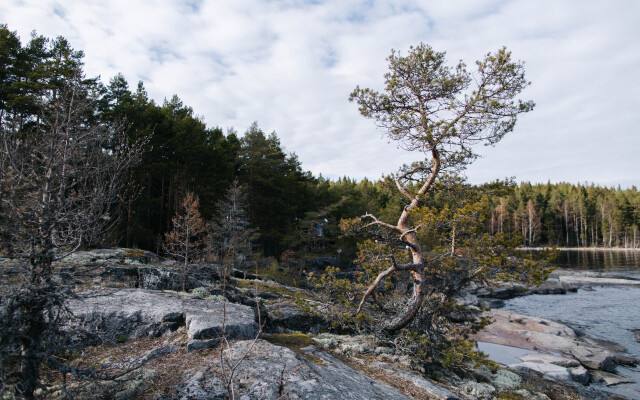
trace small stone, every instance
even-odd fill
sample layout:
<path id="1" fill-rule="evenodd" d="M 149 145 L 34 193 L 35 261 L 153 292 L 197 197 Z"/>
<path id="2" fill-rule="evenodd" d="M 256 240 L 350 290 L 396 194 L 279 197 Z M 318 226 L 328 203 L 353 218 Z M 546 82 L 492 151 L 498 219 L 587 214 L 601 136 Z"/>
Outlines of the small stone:
<path id="1" fill-rule="evenodd" d="M 589 381 L 589 371 L 585 368 L 581 366 L 577 366 L 579 367 L 573 367 L 569 368 L 570 376 L 571 374 L 571 379 L 575 382 L 576 382 L 580 383 L 584 385 L 588 385 Z"/>

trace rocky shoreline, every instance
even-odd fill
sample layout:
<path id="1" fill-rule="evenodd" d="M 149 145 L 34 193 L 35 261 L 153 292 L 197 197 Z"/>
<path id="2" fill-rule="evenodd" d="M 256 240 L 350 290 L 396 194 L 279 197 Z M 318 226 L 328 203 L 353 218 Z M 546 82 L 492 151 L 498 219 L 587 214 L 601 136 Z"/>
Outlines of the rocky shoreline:
<path id="1" fill-rule="evenodd" d="M 414 370 L 409 359 L 371 337 L 323 333 L 329 328 L 319 312 L 312 312 L 319 304 L 313 293 L 241 272 L 235 273 L 230 285 L 223 291 L 220 285 L 220 270 L 216 265 L 196 266 L 184 292 L 176 284 L 183 281 L 179 272 L 150 253 L 124 249 L 81 252 L 57 268 L 56 279 L 75 288 L 76 296 L 66 304 L 72 316 L 66 327 L 71 332 L 86 332 L 98 342 L 87 341 L 76 362 L 78 366 L 90 364 L 102 371 L 119 371 L 123 378 L 92 383 L 75 381 L 76 398 L 94 398 L 99 391 L 117 399 L 217 399 L 226 396 L 225 367 L 237 362 L 232 384 L 245 399 L 313 398 L 394 399 L 575 399 L 609 399 L 614 397 L 588 386 L 590 382 L 622 383 L 625 379 L 614 374 L 616 366 L 633 364 L 639 361 L 626 356 L 620 346 L 591 339 L 558 322 L 499 310 L 500 302 L 516 296 L 566 293 L 597 283 L 618 284 L 622 278 L 635 287 L 638 281 L 626 278 L 586 274 L 581 281 L 576 274 L 557 271 L 539 288 L 512 286 L 488 288 L 471 287 L 460 300 L 470 305 L 494 307 L 487 314 L 495 321 L 474 337 L 477 341 L 531 350 L 515 361 L 495 370 L 481 368 L 465 379 L 445 374 L 435 381 Z M 47 398 L 62 397 L 59 381 L 48 382 Z M 220 340 L 229 340 L 230 348 L 220 355 Z M 4 274 L 13 279 L 12 268 L 4 268 Z M 264 328 L 259 335 L 259 322 Z"/>
<path id="2" fill-rule="evenodd" d="M 592 286 L 615 286 L 640 287 L 640 279 L 620 273 L 562 270 L 555 270 L 546 282 L 535 288 L 527 288 L 516 285 L 491 288 L 471 288 L 461 300 L 470 305 L 487 306 L 492 308 L 485 314 L 495 321 L 473 337 L 476 341 L 507 347 L 495 349 L 496 352 L 509 352 L 513 349 L 530 350 L 525 354 L 516 355 L 512 361 L 504 364 L 510 369 L 518 371 L 525 370 L 537 371 L 547 378 L 586 385 L 596 383 L 608 386 L 634 382 L 616 373 L 616 366 L 631 367 L 638 365 L 640 361 L 627 353 L 625 348 L 616 343 L 591 338 L 565 324 L 548 319 L 529 316 L 500 310 L 506 300 L 517 297 L 533 294 L 564 294 L 579 290 L 593 290 Z"/>

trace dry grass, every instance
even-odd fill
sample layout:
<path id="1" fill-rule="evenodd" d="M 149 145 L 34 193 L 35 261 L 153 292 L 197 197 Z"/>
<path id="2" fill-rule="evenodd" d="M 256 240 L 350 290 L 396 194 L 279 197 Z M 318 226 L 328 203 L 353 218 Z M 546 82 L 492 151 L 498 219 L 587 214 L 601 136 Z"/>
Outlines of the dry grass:
<path id="1" fill-rule="evenodd" d="M 219 359 L 219 349 L 215 348 L 187 353 L 186 347 L 187 339 L 184 329 L 180 329 L 167 338 L 144 338 L 128 341 L 122 344 L 104 345 L 84 348 L 73 353 L 60 356 L 64 361 L 81 368 L 106 366 L 110 363 L 141 355 L 148 351 L 170 344 L 180 345 L 177 351 L 147 362 L 140 368 L 156 371 L 155 377 L 147 383 L 145 388 L 134 397 L 138 399 L 157 399 L 170 393 L 173 388 L 183 382 L 186 377 L 185 373 L 193 369 L 204 367 Z M 46 369 L 41 372 L 44 386 L 56 390 L 62 383 L 62 376 L 55 371 Z M 71 387 L 93 385 L 88 381 L 81 381 L 70 379 L 66 382 Z M 99 397 L 96 392 L 96 398 L 111 398 L 118 389 L 114 386 Z M 104 389 L 108 385 L 102 385 Z"/>

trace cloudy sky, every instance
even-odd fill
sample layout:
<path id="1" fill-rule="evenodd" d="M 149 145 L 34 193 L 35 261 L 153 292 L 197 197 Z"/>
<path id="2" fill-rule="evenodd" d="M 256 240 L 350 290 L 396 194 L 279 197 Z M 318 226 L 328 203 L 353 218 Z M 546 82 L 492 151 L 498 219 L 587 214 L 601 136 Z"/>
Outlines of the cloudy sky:
<path id="1" fill-rule="evenodd" d="M 494 147 L 481 148 L 482 158 L 468 168 L 467 175 L 473 184 L 513 176 L 519 181 L 593 183 L 608 185 L 640 186 L 640 0 L 453 0 L 449 1 L 371 0 L 3 0 L 0 4 L 0 23 L 5 23 L 27 41 L 32 30 L 49 37 L 64 35 L 75 49 L 84 50 L 87 75 L 101 75 L 104 82 L 121 71 L 133 87 L 142 79 L 151 98 L 159 102 L 176 94 L 212 127 L 233 128 L 242 133 L 255 120 L 265 132 L 276 131 L 287 151 L 297 153 L 304 169 L 333 178 L 344 176 L 375 179 L 421 157 L 398 149 L 377 131 L 372 121 L 363 118 L 347 97 L 356 85 L 381 89 L 391 48 L 406 53 L 408 47 L 425 41 L 438 51 L 446 51 L 451 64 L 461 59 L 470 65 L 487 53 L 506 45 L 516 59 L 525 60 L 528 79 L 533 82 L 523 96 L 538 103 L 534 111 L 521 117 L 515 130 Z"/>

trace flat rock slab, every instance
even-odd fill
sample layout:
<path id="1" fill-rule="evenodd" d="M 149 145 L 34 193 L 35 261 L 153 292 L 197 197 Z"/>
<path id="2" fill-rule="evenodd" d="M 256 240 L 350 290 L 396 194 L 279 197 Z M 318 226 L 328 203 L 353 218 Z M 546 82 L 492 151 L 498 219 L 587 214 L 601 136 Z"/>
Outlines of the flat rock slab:
<path id="1" fill-rule="evenodd" d="M 595 382 L 604 384 L 610 386 L 625 383 L 631 383 L 632 381 L 618 375 L 602 371 L 590 371 L 591 379 Z"/>
<path id="2" fill-rule="evenodd" d="M 542 373 L 546 377 L 558 380 L 569 381 L 573 380 L 569 369 L 564 367 L 559 366 L 554 364 L 546 363 L 541 363 L 528 361 L 522 363 L 512 364 L 508 366 L 511 368 L 517 370 L 524 369 L 528 369 Z"/>
<path id="3" fill-rule="evenodd" d="M 561 351 L 567 351 L 575 346 L 577 337 L 574 331 L 565 325 L 551 320 L 498 310 L 492 310 L 484 314 L 494 321 L 473 337 L 477 341 L 492 343 L 532 350 Z"/>
<path id="4" fill-rule="evenodd" d="M 221 335 L 223 320 L 225 324 L 225 332 L 232 337 L 244 339 L 255 337 L 258 329 L 252 307 L 230 303 L 224 305 L 220 302 L 206 300 L 198 297 L 182 296 L 172 293 L 135 289 L 93 289 L 78 294 L 77 298 L 69 300 L 68 306 L 75 319 L 69 324 L 72 329 L 84 329 L 112 340 L 123 334 L 130 338 L 157 337 L 168 333 L 182 325 L 186 325 L 188 337 L 192 339 L 210 339 Z"/>
<path id="5" fill-rule="evenodd" d="M 258 399 L 270 400 L 285 399 L 305 399 L 310 400 L 333 399 L 366 400 L 406 400 L 411 399 L 400 392 L 357 371 L 329 355 L 312 346 L 302 349 L 309 357 L 304 357 L 287 348 L 274 345 L 262 340 L 236 342 L 225 354 L 226 359 L 233 364 L 242 359 L 234 374 L 234 390 L 236 397 L 247 400 Z M 203 400 L 224 398 L 227 392 L 221 377 L 220 361 L 215 361 L 202 370 L 191 371 L 189 376 L 178 388 L 178 398 L 185 400 L 195 398 Z"/>
<path id="6" fill-rule="evenodd" d="M 577 367 L 581 364 L 576 360 L 572 358 L 555 355 L 551 354 L 538 353 L 534 354 L 528 354 L 516 357 L 524 362 L 548 363 L 557 365 L 566 368 L 571 367 Z"/>
<path id="7" fill-rule="evenodd" d="M 563 283 L 579 285 L 594 285 L 603 286 L 616 285 L 640 287 L 640 280 L 635 278 L 616 273 L 606 273 L 591 271 L 556 270 L 550 275 L 550 279 L 554 279 Z"/>
<path id="8" fill-rule="evenodd" d="M 532 354 L 519 357 L 523 362 L 509 365 L 510 368 L 517 370 L 527 369 L 539 372 L 551 379 L 577 382 L 586 385 L 589 383 L 589 371 L 581 365 L 575 360 L 563 357 L 545 354 Z"/>
<path id="9" fill-rule="evenodd" d="M 616 358 L 614 354 L 605 349 L 587 346 L 578 346 L 570 350 L 570 352 L 584 367 L 591 369 L 597 369 L 615 373 L 615 368 L 617 364 Z"/>

